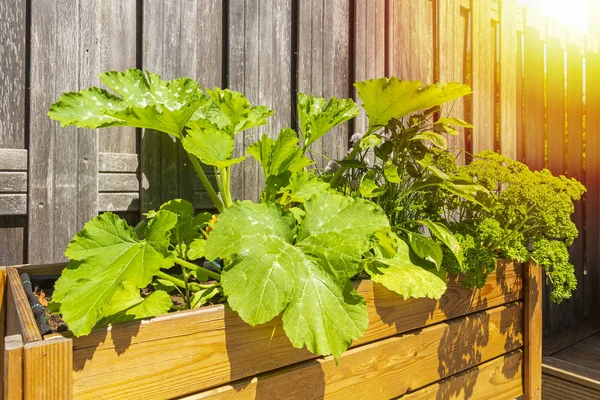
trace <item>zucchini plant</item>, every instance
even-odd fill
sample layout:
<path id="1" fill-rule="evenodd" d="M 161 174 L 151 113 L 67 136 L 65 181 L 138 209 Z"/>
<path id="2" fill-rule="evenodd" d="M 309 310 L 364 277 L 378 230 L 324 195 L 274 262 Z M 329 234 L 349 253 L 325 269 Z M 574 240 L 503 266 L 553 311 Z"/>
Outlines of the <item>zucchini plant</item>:
<path id="1" fill-rule="evenodd" d="M 146 214 L 146 219 L 133 228 L 113 213 L 104 213 L 88 222 L 69 244 L 65 254 L 71 260 L 56 284 L 51 307 L 61 314 L 75 336 L 88 334 L 96 325 L 158 315 L 174 309 L 199 307 L 218 295 L 250 325 L 262 324 L 281 314 L 285 331 L 294 347 L 306 347 L 315 354 L 339 356 L 364 333 L 369 321 L 365 301 L 355 290 L 351 279 L 368 277 L 405 297 L 440 298 L 446 289 L 441 247 L 447 248 L 461 264 L 463 259 L 461 245 L 442 221 L 434 221 L 422 213 L 407 213 L 405 207 L 414 206 L 434 188 L 444 188 L 464 200 L 485 206 L 486 189 L 467 177 L 444 173 L 431 164 L 432 147 L 445 147 L 444 133 L 456 134 L 453 127 L 467 122 L 449 118 L 430 123 L 433 113 L 443 104 L 470 93 L 469 87 L 456 83 L 423 86 L 420 82 L 383 78 L 355 84 L 369 118 L 369 127 L 344 160 L 333 160 L 337 171 L 318 170 L 307 156 L 312 144 L 334 127 L 359 115 L 358 106 L 350 99 L 325 99 L 298 93 L 299 132 L 285 128 L 275 138 L 265 134 L 244 151 L 260 163 L 266 180 L 260 203 L 231 199 L 231 170 L 247 156 L 233 158 L 236 135 L 246 129 L 262 126 L 273 113 L 268 107 L 252 105 L 241 93 L 226 89 L 202 90 L 196 81 L 186 78 L 163 81 L 158 75 L 133 69 L 122 72 L 110 71 L 99 76 L 114 93 L 95 87 L 77 92 L 64 93 L 47 114 L 62 125 L 93 129 L 114 126 L 130 126 L 163 132 L 180 141 L 219 214 L 196 213 L 191 202 L 177 198 Z M 215 168 L 216 188 L 208 181 L 202 165 Z M 185 306 L 174 305 L 168 295 L 179 291 L 185 300 Z M 363 157 L 372 148 L 378 160 L 367 166 Z"/>

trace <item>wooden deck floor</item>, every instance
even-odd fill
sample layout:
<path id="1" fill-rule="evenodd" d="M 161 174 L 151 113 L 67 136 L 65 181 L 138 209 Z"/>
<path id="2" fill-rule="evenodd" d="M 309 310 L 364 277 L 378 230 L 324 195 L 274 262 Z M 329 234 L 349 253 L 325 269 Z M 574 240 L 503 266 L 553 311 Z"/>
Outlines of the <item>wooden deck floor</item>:
<path id="1" fill-rule="evenodd" d="M 600 400 L 600 321 L 588 322 L 550 338 L 544 341 L 543 355 L 543 380 L 542 395 L 543 399 L 553 399 L 568 400 L 572 399 L 583 400 Z"/>

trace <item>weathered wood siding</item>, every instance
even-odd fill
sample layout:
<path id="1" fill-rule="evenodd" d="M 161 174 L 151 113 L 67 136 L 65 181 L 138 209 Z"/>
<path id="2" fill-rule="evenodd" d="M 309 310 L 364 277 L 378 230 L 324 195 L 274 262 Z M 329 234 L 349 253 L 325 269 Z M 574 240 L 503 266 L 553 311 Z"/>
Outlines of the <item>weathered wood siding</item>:
<path id="1" fill-rule="evenodd" d="M 453 114 L 473 122 L 476 128 L 463 130 L 464 135 L 449 138 L 450 147 L 466 149 L 458 158 L 467 163 L 471 153 L 490 148 L 528 163 L 533 169 L 545 168 L 583 180 L 588 186 L 585 202 L 578 203 L 574 219 L 581 233 L 571 252 L 581 286 L 572 299 L 559 306 L 545 304 L 545 333 L 557 332 L 585 318 L 600 305 L 600 285 L 598 231 L 600 224 L 600 163 L 595 155 L 600 149 L 600 94 L 597 70 L 600 65 L 596 37 L 577 34 L 518 6 L 514 0 L 82 0 L 75 2 L 63 0 L 6 0 L 0 3 L 0 264 L 62 262 L 65 245 L 90 217 L 104 211 L 115 211 L 131 222 L 169 198 L 180 197 L 192 200 L 199 209 L 211 207 L 210 200 L 197 181 L 180 146 L 165 135 L 128 128 L 114 128 L 97 131 L 62 128 L 45 114 L 60 93 L 99 84 L 98 73 L 111 69 L 146 68 L 169 79 L 189 75 L 206 87 L 229 87 L 244 92 L 252 102 L 268 105 L 277 111 L 270 126 L 245 131 L 236 138 L 238 155 L 264 131 L 274 137 L 281 127 L 296 127 L 295 95 L 298 90 L 322 96 L 355 96 L 352 82 L 385 75 L 425 81 L 461 81 L 473 86 L 474 94 L 455 103 Z M 324 152 L 331 158 L 341 158 L 347 151 L 349 134 L 366 129 L 365 113 L 317 143 L 313 157 L 321 167 L 326 161 L 316 153 Z M 256 162 L 250 160 L 235 168 L 232 181 L 235 198 L 257 198 L 263 178 Z"/>

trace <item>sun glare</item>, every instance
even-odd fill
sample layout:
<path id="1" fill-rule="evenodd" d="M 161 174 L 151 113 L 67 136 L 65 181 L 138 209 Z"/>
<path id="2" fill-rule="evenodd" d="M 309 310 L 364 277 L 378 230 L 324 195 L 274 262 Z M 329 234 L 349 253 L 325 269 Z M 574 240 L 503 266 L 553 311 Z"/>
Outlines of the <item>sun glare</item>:
<path id="1" fill-rule="evenodd" d="M 589 22 L 588 18 L 589 10 L 589 2 L 594 0 L 517 0 L 518 3 L 535 9 L 543 15 L 556 19 L 565 25 L 574 27 L 585 34 L 588 30 L 588 26 Z"/>

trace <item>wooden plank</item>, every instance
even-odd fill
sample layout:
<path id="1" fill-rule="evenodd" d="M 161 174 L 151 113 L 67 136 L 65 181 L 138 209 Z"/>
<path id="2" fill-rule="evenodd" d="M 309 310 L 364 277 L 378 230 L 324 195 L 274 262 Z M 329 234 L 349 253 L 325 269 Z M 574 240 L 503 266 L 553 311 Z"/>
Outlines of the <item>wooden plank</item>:
<path id="1" fill-rule="evenodd" d="M 434 77 L 434 11 L 433 2 L 429 0 L 416 2 L 398 1 L 389 2 L 389 25 L 388 50 L 389 54 L 388 67 L 389 74 L 407 80 L 419 80 L 426 84 L 433 83 Z"/>
<path id="2" fill-rule="evenodd" d="M 596 370 L 599 375 L 600 373 L 600 334 L 596 334 L 570 346 L 554 354 L 553 357 L 567 361 L 569 361 L 588 368 Z"/>
<path id="3" fill-rule="evenodd" d="M 0 90 L 0 148 L 24 148 L 26 143 L 25 136 L 26 76 L 26 37 L 27 33 L 26 16 L 27 5 L 23 2 L 18 0 L 7 0 L 0 9 L 0 33 L 2 40 L 0 47 Z"/>
<path id="4" fill-rule="evenodd" d="M 516 28 L 516 4 L 515 0 L 502 0 L 500 10 L 500 66 L 501 70 L 500 83 L 500 118 L 501 150 L 502 154 L 512 159 L 516 159 L 517 153 L 517 111 L 516 102 L 518 101 L 517 76 L 518 67 L 517 62 L 517 53 L 518 49 L 517 44 L 518 34 Z"/>
<path id="5" fill-rule="evenodd" d="M 205 53 L 220 54 L 221 35 L 212 36 L 207 40 L 206 34 L 202 29 L 205 23 L 214 31 L 220 32 L 222 19 L 222 4 L 216 0 L 206 1 L 163 1 L 144 1 L 143 46 L 143 64 L 145 68 L 162 75 L 163 79 L 171 79 L 183 76 L 194 78 L 205 84 L 217 84 L 221 82 L 206 82 L 215 78 L 215 74 L 220 74 L 220 56 L 210 68 L 200 69 L 195 60 L 206 57 Z M 181 198 L 193 201 L 193 186 L 189 184 L 194 178 L 194 172 L 187 155 L 179 142 L 175 142 L 171 137 L 163 133 L 146 130 L 142 136 L 141 159 L 142 180 L 141 201 L 141 211 L 158 208 L 163 202 L 175 198 Z M 207 70 L 216 68 L 218 72 Z"/>
<path id="6" fill-rule="evenodd" d="M 4 338 L 6 335 L 6 310 L 7 306 L 6 295 L 6 271 L 5 267 L 0 267 L 0 338 Z M 0 371 L 4 371 L 5 359 L 5 346 L 0 346 Z M 4 393 L 4 381 L 0 379 L 0 393 Z"/>
<path id="7" fill-rule="evenodd" d="M 139 193 L 98 193 L 98 210 L 102 212 L 107 211 L 117 212 L 120 211 L 140 211 Z"/>
<path id="8" fill-rule="evenodd" d="M 27 217 L 24 215 L 13 215 L 11 216 L 0 216 L 0 226 L 3 226 L 0 230 L 0 248 L 3 249 L 0 253 L 0 265 L 5 265 L 22 264 L 25 260 L 26 254 L 25 245 L 27 241 L 25 236 L 27 221 Z M 24 204 L 24 208 L 26 211 L 26 198 L 22 198 L 20 201 Z M 0 214 L 2 214 L 2 207 L 0 204 Z"/>
<path id="9" fill-rule="evenodd" d="M 599 332 L 600 332 L 600 321 L 596 320 L 590 320 L 556 334 L 549 337 L 545 338 L 543 345 L 543 356 L 549 356 L 583 340 Z"/>
<path id="10" fill-rule="evenodd" d="M 0 216 L 5 215 L 23 215 L 27 214 L 27 194 L 0 194 Z"/>
<path id="11" fill-rule="evenodd" d="M 354 66 L 354 81 L 361 81 L 369 79 L 373 79 L 385 76 L 385 10 L 385 0 L 356 0 L 354 13 L 356 20 L 354 30 L 355 49 Z M 366 132 L 368 125 L 368 119 L 355 90 L 354 98 L 360 108 L 360 113 L 354 121 L 354 132 Z"/>
<path id="12" fill-rule="evenodd" d="M 96 196 L 97 190 L 97 132 L 89 130 L 76 131 L 75 127 L 60 128 L 58 123 L 50 120 L 46 114 L 50 104 L 57 100 L 61 92 L 75 90 L 95 84 L 97 80 L 96 60 L 103 55 L 97 51 L 97 27 L 98 2 L 94 0 L 81 1 L 74 10 L 72 4 L 45 0 L 31 3 L 31 16 L 30 127 L 32 134 L 29 139 L 29 221 L 28 260 L 37 263 L 64 260 L 64 249 L 70 240 L 85 222 L 97 214 Z M 49 59 L 58 62 L 47 63 Z"/>
<path id="13" fill-rule="evenodd" d="M 460 372 L 517 348 L 521 345 L 522 303 L 514 303 L 453 321 L 437 325 L 349 350 L 339 358 L 339 366 L 333 357 L 320 358 L 214 389 L 185 398 L 189 400 L 216 398 L 222 399 L 261 398 L 274 394 L 285 393 L 286 399 L 340 399 L 347 398 L 370 399 L 390 399 Z M 474 382 L 466 382 L 465 391 L 472 392 Z M 311 385 L 298 385 L 298 382 L 311 382 Z"/>
<path id="14" fill-rule="evenodd" d="M 525 29 L 524 38 L 524 76 L 523 80 L 524 92 L 524 139 L 523 157 L 525 162 L 532 170 L 539 170 L 545 167 L 545 122 L 544 117 L 545 113 L 544 102 L 544 45 L 540 38 L 540 32 L 533 27 L 528 25 Z"/>
<path id="15" fill-rule="evenodd" d="M 449 399 L 456 399 L 467 398 L 471 400 L 501 400 L 519 397 L 523 393 L 522 376 L 523 353 L 521 349 L 516 352 L 500 357 L 434 384 L 401 397 L 404 400 L 424 400 L 436 398 Z"/>
<path id="16" fill-rule="evenodd" d="M 118 153 L 98 153 L 98 172 L 138 172 L 139 168 L 139 161 L 140 157 L 138 154 Z"/>
<path id="17" fill-rule="evenodd" d="M 461 5 L 459 0 L 439 0 L 439 7 L 439 36 L 438 51 L 439 55 L 438 66 L 438 81 L 443 82 L 461 82 L 469 84 L 470 74 L 467 74 L 469 56 L 468 45 L 469 14 Z M 464 128 L 459 128 L 460 135 L 446 135 L 449 149 L 457 156 L 457 163 L 462 166 L 465 162 L 465 141 L 467 133 Z M 471 96 L 457 100 L 451 108 L 451 115 L 463 119 L 468 119 L 466 107 L 471 104 Z"/>
<path id="18" fill-rule="evenodd" d="M 190 311 L 174 313 L 149 320 L 129 322 L 93 332 L 87 336 L 74 339 L 74 395 L 78 398 L 96 398 L 101 396 L 131 398 L 142 384 L 156 390 L 147 396 L 171 397 L 190 393 L 313 358 L 314 355 L 303 349 L 293 349 L 284 333 L 280 318 L 253 328 L 246 324 L 228 307 L 218 305 Z M 492 273 L 485 287 L 478 291 L 464 289 L 457 281 L 451 281 L 445 295 L 438 301 L 427 299 L 411 299 L 404 301 L 398 295 L 368 281 L 362 282 L 357 289 L 366 299 L 370 324 L 363 338 L 355 343 L 356 346 L 494 306 L 522 298 L 521 280 L 522 274 L 521 265 L 499 265 L 497 275 Z M 183 374 L 188 377 L 185 386 L 175 384 Z M 159 388 L 153 384 L 157 375 L 165 383 Z M 130 374 L 133 368 L 140 373 Z"/>
<path id="19" fill-rule="evenodd" d="M 524 367 L 524 397 L 531 400 L 541 399 L 542 369 L 542 287 L 544 283 L 542 279 L 542 272 L 541 267 L 532 261 L 529 261 L 525 268 L 525 285 L 524 292 L 525 296 L 524 339 L 525 347 L 524 358 L 525 362 Z"/>
<path id="20" fill-rule="evenodd" d="M 97 76 L 99 72 L 112 70 L 123 71 L 137 66 L 137 61 L 138 43 L 137 32 L 138 28 L 137 23 L 139 10 L 135 1 L 118 1 L 104 0 L 96 1 L 92 0 L 86 4 L 85 12 L 92 14 L 94 28 L 89 31 L 90 35 L 86 36 L 86 57 L 83 62 L 90 65 L 84 69 L 88 74 L 89 84 L 99 85 L 100 81 Z M 98 134 L 98 151 L 114 153 L 135 153 L 139 151 L 136 129 L 128 127 L 113 127 L 100 130 Z"/>
<path id="21" fill-rule="evenodd" d="M 24 149 L 0 149 L 0 171 L 27 171 L 27 156 L 28 152 Z"/>
<path id="22" fill-rule="evenodd" d="M 229 88 L 242 92 L 252 103 L 267 106 L 275 111 L 275 115 L 270 118 L 267 126 L 247 130 L 237 135 L 234 156 L 243 155 L 247 147 L 257 140 L 264 133 L 268 133 L 270 137 L 275 137 L 280 129 L 290 126 L 292 122 L 292 32 L 293 28 L 292 13 L 292 2 L 287 0 L 236 0 L 229 3 L 229 50 L 228 54 L 229 66 Z M 234 199 L 247 199 L 258 200 L 264 181 L 264 177 L 260 165 L 252 158 L 248 158 L 245 162 L 232 167 L 232 195 Z"/>
<path id="23" fill-rule="evenodd" d="M 583 61 L 580 47 L 567 45 L 567 152 L 567 176 L 586 184 L 585 177 L 583 155 L 585 151 L 583 123 L 584 118 L 583 67 Z M 579 201 L 575 204 L 575 211 L 571 218 L 577 227 L 580 234 L 569 249 L 570 261 L 575 267 L 575 275 L 579 283 L 585 287 L 587 279 L 584 261 L 585 241 L 583 201 Z M 585 290 L 574 291 L 572 298 L 564 302 L 565 314 L 562 314 L 562 328 L 574 325 L 578 321 L 585 319 Z"/>
<path id="24" fill-rule="evenodd" d="M 19 400 L 23 398 L 23 342 L 21 336 L 17 334 L 5 337 L 4 338 L 3 374 L 3 389 L 2 391 L 4 400 Z"/>
<path id="25" fill-rule="evenodd" d="M 551 356 L 545 356 L 543 359 L 543 375 L 550 375 L 575 383 L 575 384 L 588 387 L 592 389 L 600 391 L 600 372 L 596 369 L 581 365 L 576 362 L 578 360 L 570 360 L 561 359 Z"/>
<path id="26" fill-rule="evenodd" d="M 139 192 L 140 184 L 139 177 L 137 174 L 123 173 L 116 174 L 112 173 L 99 173 L 98 191 L 103 192 Z"/>
<path id="27" fill-rule="evenodd" d="M 26 193 L 27 189 L 27 172 L 0 172 L 0 193 Z"/>
<path id="28" fill-rule="evenodd" d="M 7 322 L 7 334 L 11 335 L 18 333 L 22 336 L 23 344 L 28 344 L 42 339 L 41 335 L 39 331 L 22 284 L 20 279 L 19 274 L 15 268 L 9 267 L 6 269 L 7 275 L 7 284 L 9 288 L 8 295 L 10 295 L 9 307 L 14 307 L 7 315 L 7 320 L 15 320 L 19 323 L 16 331 L 15 327 Z"/>
<path id="29" fill-rule="evenodd" d="M 592 389 L 582 385 L 572 383 L 568 380 L 562 379 L 549 374 L 544 374 L 543 389 L 544 395 L 544 399 L 555 400 L 578 400 L 582 399 L 591 400 L 600 400 L 600 391 Z"/>
<path id="30" fill-rule="evenodd" d="M 490 0 L 481 0 L 474 3 L 472 9 L 472 87 L 473 91 L 472 100 L 474 105 L 473 114 L 473 154 L 488 149 L 494 149 L 495 129 L 495 77 L 496 55 L 494 50 L 496 41 L 491 25 Z"/>
<path id="31" fill-rule="evenodd" d="M 24 384 L 23 393 L 23 398 L 34 400 L 46 398 L 49 399 L 73 399 L 72 390 L 73 369 L 72 360 L 72 340 L 61 337 L 58 337 L 47 340 L 25 344 L 23 348 L 23 380 Z"/>
<path id="32" fill-rule="evenodd" d="M 600 70 L 600 54 L 588 52 L 586 56 L 586 151 L 586 184 L 587 190 L 585 199 L 586 225 L 586 281 L 584 286 L 586 314 L 591 316 L 594 310 L 600 309 L 600 296 L 593 295 L 600 292 L 600 246 L 597 245 L 596 238 L 600 237 L 600 158 L 593 155 L 600 154 L 600 93 L 597 89 L 600 85 L 600 75 L 596 72 Z"/>

